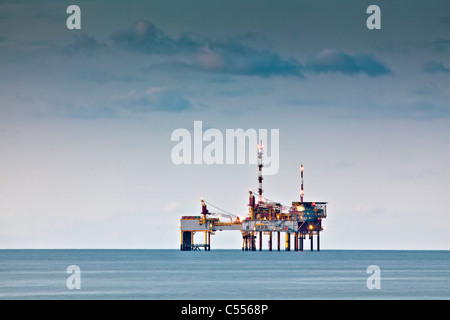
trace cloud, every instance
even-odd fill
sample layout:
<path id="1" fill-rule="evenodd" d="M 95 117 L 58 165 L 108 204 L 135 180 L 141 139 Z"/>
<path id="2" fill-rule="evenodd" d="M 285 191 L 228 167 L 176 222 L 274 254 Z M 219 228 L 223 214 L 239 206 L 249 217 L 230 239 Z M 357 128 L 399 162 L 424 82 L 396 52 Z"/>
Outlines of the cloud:
<path id="1" fill-rule="evenodd" d="M 442 18 L 438 21 L 439 26 L 440 25 L 446 27 L 450 26 L 450 17 L 444 17 Z"/>
<path id="2" fill-rule="evenodd" d="M 340 73 L 347 75 L 365 74 L 370 77 L 377 77 L 392 74 L 391 70 L 384 64 L 376 60 L 372 55 L 362 54 L 349 54 L 342 51 L 326 49 L 310 56 L 303 65 L 295 57 L 283 58 L 276 51 L 270 50 L 257 49 L 235 40 L 223 41 L 204 39 L 200 40 L 186 34 L 175 37 L 170 37 L 148 20 L 138 22 L 130 29 L 116 32 L 111 35 L 111 39 L 116 46 L 126 50 L 135 51 L 150 55 L 155 54 L 164 55 L 166 61 L 153 64 L 142 70 L 162 69 L 171 70 L 187 70 L 221 74 L 265 77 L 278 76 L 304 78 L 304 73 L 316 74 L 321 73 Z"/>
<path id="3" fill-rule="evenodd" d="M 181 207 L 180 203 L 176 202 L 172 202 L 164 208 L 164 211 L 167 212 L 175 212 Z"/>
<path id="4" fill-rule="evenodd" d="M 181 112 L 192 108 L 192 103 L 176 90 L 160 87 L 152 87 L 140 92 L 133 90 L 124 95 L 115 95 L 113 98 L 114 104 L 128 111 L 135 112 L 151 112 L 155 111 L 170 112 Z"/>
<path id="5" fill-rule="evenodd" d="M 148 21 L 140 21 L 135 24 L 134 27 L 128 30 L 120 31 L 116 32 L 111 35 L 111 38 L 115 45 L 124 49 L 154 54 L 172 54 L 179 53 L 183 47 L 179 45 L 184 42 L 181 40 L 175 40 L 165 35 L 163 31 L 159 29 L 152 23 Z"/>
<path id="6" fill-rule="evenodd" d="M 371 77 L 375 77 L 392 74 L 391 70 L 386 66 L 380 62 L 377 61 L 372 55 L 360 54 L 351 55 L 338 50 L 324 49 L 326 50 L 321 51 L 310 56 L 305 63 L 305 72 L 318 73 L 340 73 L 348 75 L 354 75 L 362 73 Z"/>
<path id="7" fill-rule="evenodd" d="M 116 46 L 128 50 L 141 52 L 147 54 L 161 54 L 172 57 L 168 62 L 153 65 L 147 69 L 157 68 L 181 68 L 198 71 L 225 74 L 246 75 L 267 77 L 277 75 L 302 77 L 300 63 L 293 58 L 285 59 L 281 58 L 278 53 L 268 50 L 259 50 L 248 46 L 236 41 L 226 41 L 198 40 L 184 34 L 176 38 L 168 37 L 164 32 L 149 21 L 140 21 L 128 30 L 113 33 L 111 38 Z M 189 62 L 174 59 L 173 55 L 183 54 L 189 56 Z"/>
<path id="8" fill-rule="evenodd" d="M 67 53 L 71 54 L 77 52 L 93 53 L 96 49 L 103 47 L 105 47 L 105 45 L 98 42 L 94 36 L 90 36 L 85 33 L 81 33 L 81 34 L 76 33 L 73 37 L 73 42 L 69 45 L 64 48 L 64 52 Z"/>
<path id="9" fill-rule="evenodd" d="M 432 43 L 433 48 L 437 51 L 440 52 L 445 53 L 449 52 L 450 48 L 450 40 L 444 39 L 438 39 L 433 42 Z"/>
<path id="10" fill-rule="evenodd" d="M 115 117 L 115 111 L 113 108 L 106 106 L 95 106 L 77 105 L 70 103 L 60 103 L 56 109 L 51 112 L 51 116 L 62 117 L 66 117 L 80 119 L 106 119 Z"/>
<path id="11" fill-rule="evenodd" d="M 205 71 L 229 74 L 248 75 L 253 75 L 267 77 L 274 75 L 283 76 L 288 76 L 303 77 L 301 71 L 301 64 L 293 58 L 283 59 L 275 52 L 267 50 L 258 50 L 236 42 L 229 42 L 225 43 L 212 43 L 204 46 L 197 54 L 197 60 L 195 65 L 193 66 Z"/>
<path id="12" fill-rule="evenodd" d="M 448 105 L 444 103 L 439 103 L 424 101 L 417 101 L 411 105 L 408 114 L 409 118 L 415 119 L 426 120 L 433 119 L 448 118 L 450 114 Z"/>
<path id="13" fill-rule="evenodd" d="M 93 82 L 99 84 L 103 84 L 112 82 L 131 83 L 135 83 L 143 81 L 137 77 L 133 75 L 115 75 L 109 71 L 96 69 L 88 69 L 90 70 L 85 70 L 80 73 L 82 78 Z"/>
<path id="14" fill-rule="evenodd" d="M 40 106 L 35 106 L 29 110 L 30 115 L 37 118 L 52 117 L 58 118 L 87 119 L 107 119 L 116 117 L 116 109 L 106 104 L 100 105 L 90 105 L 84 102 L 75 102 L 53 98 L 37 99 L 33 98 L 33 102 L 42 105 Z"/>
<path id="15" fill-rule="evenodd" d="M 423 67 L 423 71 L 430 73 L 437 73 L 441 72 L 448 73 L 450 72 L 450 69 L 444 66 L 443 63 L 435 61 L 429 61 L 425 63 Z"/>
<path id="16" fill-rule="evenodd" d="M 116 94 L 108 99 L 101 99 L 96 102 L 63 100 L 56 98 L 52 98 L 36 99 L 32 97 L 25 97 L 21 100 L 40 104 L 40 108 L 34 108 L 30 111 L 32 116 L 39 117 L 62 117 L 78 119 L 101 119 L 116 118 L 126 114 L 139 114 L 155 112 L 165 112 L 174 113 L 189 110 L 193 107 L 190 101 L 186 98 L 177 90 L 161 87 L 151 87 L 142 91 L 132 90 L 124 95 Z M 15 97 L 19 100 L 22 97 Z"/>

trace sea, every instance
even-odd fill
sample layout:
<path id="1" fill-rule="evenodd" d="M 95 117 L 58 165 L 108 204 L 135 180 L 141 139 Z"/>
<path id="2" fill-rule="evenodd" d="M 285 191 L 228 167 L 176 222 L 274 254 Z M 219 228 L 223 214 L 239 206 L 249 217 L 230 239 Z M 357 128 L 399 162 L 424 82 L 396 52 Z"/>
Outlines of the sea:
<path id="1" fill-rule="evenodd" d="M 220 300 L 358 300 L 362 299 L 403 300 L 446 300 L 450 298 L 450 251 L 347 250 L 295 251 L 261 251 L 221 250 L 201 251 L 159 250 L 74 249 L 14 250 L 0 250 L 0 300 Z"/>

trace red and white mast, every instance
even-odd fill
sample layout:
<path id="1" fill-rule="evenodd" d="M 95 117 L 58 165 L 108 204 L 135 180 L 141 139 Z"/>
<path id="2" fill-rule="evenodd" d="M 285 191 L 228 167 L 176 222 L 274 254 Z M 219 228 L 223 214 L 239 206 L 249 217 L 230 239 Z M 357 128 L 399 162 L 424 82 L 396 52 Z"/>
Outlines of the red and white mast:
<path id="1" fill-rule="evenodd" d="M 303 174 L 304 168 L 302 164 L 300 168 L 301 176 L 301 185 L 300 198 L 300 202 L 303 203 L 303 197 L 304 193 L 303 184 Z"/>
<path id="2" fill-rule="evenodd" d="M 259 202 L 263 202 L 262 193 L 263 193 L 262 184 L 263 177 L 262 176 L 263 158 L 263 150 L 262 139 L 260 145 L 257 146 L 258 150 L 258 166 L 259 172 L 258 176 L 259 190 L 258 188 L 259 196 Z"/>

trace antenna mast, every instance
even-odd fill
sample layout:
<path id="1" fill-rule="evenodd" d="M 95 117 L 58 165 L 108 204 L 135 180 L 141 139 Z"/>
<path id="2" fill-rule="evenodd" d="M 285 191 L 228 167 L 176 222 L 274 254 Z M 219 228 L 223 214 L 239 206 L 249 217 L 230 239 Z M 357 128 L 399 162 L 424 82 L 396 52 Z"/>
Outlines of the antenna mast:
<path id="1" fill-rule="evenodd" d="M 262 176 L 263 158 L 263 150 L 262 139 L 260 145 L 257 146 L 258 150 L 258 166 L 259 172 L 258 176 L 259 190 L 258 188 L 259 196 L 259 202 L 263 202 L 262 193 L 263 193 L 262 184 L 263 177 Z"/>
<path id="2" fill-rule="evenodd" d="M 304 168 L 302 164 L 300 168 L 301 176 L 301 185 L 300 198 L 300 202 L 303 203 L 303 197 L 304 193 L 303 184 L 304 180 L 303 179 L 303 174 Z"/>

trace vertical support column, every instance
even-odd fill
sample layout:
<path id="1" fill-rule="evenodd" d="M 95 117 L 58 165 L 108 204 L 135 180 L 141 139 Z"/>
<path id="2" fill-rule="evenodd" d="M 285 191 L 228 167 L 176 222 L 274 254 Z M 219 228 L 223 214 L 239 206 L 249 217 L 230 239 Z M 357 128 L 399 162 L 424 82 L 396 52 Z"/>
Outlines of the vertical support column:
<path id="1" fill-rule="evenodd" d="M 183 231 L 180 231 L 180 241 L 181 239 L 180 244 L 180 250 L 182 251 L 184 250 L 183 243 Z"/>
<path id="2" fill-rule="evenodd" d="M 210 245 L 211 241 L 211 232 L 208 232 L 208 251 L 210 251 L 211 247 Z"/>
<path id="3" fill-rule="evenodd" d="M 280 232 L 277 232 L 277 250 L 280 251 L 280 239 L 281 235 Z"/>
<path id="4" fill-rule="evenodd" d="M 181 231 L 181 251 L 190 251 L 192 250 L 193 234 L 191 231 Z"/>
<path id="5" fill-rule="evenodd" d="M 320 235 L 319 237 L 320 232 L 318 230 L 317 233 L 317 251 L 320 251 Z"/>
<path id="6" fill-rule="evenodd" d="M 313 233 L 311 230 L 310 235 L 310 248 L 312 252 L 313 250 Z"/>
<path id="7" fill-rule="evenodd" d="M 300 247 L 300 251 L 303 251 L 303 244 L 304 234 L 302 231 L 300 234 L 299 243 Z"/>
<path id="8" fill-rule="evenodd" d="M 255 240 L 256 236 L 255 236 L 254 232 L 251 232 L 251 251 L 256 251 L 256 245 Z"/>
<path id="9" fill-rule="evenodd" d="M 287 232 L 285 234 L 285 251 L 290 251 L 290 234 L 291 233 Z"/>
<path id="10" fill-rule="evenodd" d="M 294 235 L 294 251 L 298 251 L 298 232 L 295 232 Z"/>
<path id="11" fill-rule="evenodd" d="M 207 219 L 206 220 L 206 215 L 208 215 L 210 214 L 207 208 L 206 204 L 203 199 L 202 197 L 201 199 L 202 207 L 202 211 L 201 213 L 203 217 L 202 218 L 205 230 L 205 251 L 208 251 L 208 231 L 210 227 L 210 225 Z"/>
<path id="12" fill-rule="evenodd" d="M 262 251 L 262 236 L 263 234 L 261 230 L 259 233 L 259 251 Z"/>
<path id="13" fill-rule="evenodd" d="M 272 232 L 269 232 L 269 251 L 272 251 Z"/>

